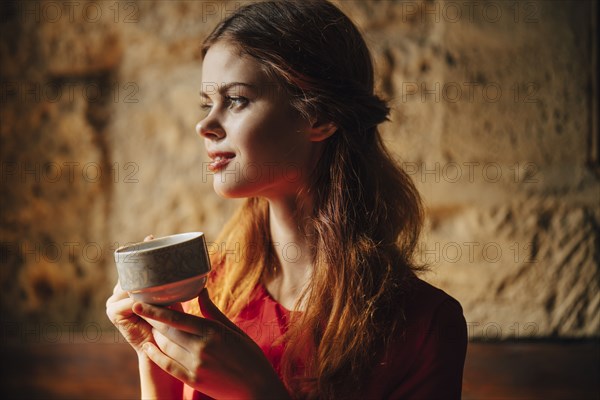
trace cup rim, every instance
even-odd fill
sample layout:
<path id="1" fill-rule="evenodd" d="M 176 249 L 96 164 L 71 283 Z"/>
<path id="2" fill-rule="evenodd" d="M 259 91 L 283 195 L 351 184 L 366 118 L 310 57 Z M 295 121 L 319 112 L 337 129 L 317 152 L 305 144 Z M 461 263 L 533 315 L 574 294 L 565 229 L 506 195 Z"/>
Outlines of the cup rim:
<path id="1" fill-rule="evenodd" d="M 185 232 L 176 234 L 164 236 L 147 241 L 142 241 L 119 247 L 114 253 L 116 255 L 127 255 L 131 253 L 141 254 L 142 253 L 150 253 L 163 250 L 166 248 L 178 247 L 187 244 L 204 236 L 204 232 Z M 190 236 L 189 238 L 173 243 L 166 243 L 162 245 L 154 246 L 147 248 L 143 248 L 144 246 L 149 244 L 149 243 L 163 239 L 182 237 L 184 236 Z"/>

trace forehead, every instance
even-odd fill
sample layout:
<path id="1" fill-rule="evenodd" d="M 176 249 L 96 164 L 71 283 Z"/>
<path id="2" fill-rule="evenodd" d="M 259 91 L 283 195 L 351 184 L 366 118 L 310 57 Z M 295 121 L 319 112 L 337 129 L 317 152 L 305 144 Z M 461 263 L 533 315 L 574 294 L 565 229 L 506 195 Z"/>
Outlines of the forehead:
<path id="1" fill-rule="evenodd" d="M 204 58 L 202 69 L 202 81 L 203 87 L 206 85 L 221 85 L 233 82 L 241 82 L 259 86 L 266 85 L 271 83 L 259 62 L 252 57 L 240 55 L 238 49 L 231 45 L 224 42 L 219 42 L 210 47 Z"/>

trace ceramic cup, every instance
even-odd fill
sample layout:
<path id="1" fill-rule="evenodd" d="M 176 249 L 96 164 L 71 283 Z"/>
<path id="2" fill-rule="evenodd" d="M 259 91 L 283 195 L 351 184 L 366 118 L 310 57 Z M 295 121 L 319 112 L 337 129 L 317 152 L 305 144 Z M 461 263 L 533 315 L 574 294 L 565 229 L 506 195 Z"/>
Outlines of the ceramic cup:
<path id="1" fill-rule="evenodd" d="M 204 287 L 211 267 L 203 232 L 189 232 L 159 238 L 122 247 L 115 251 L 114 255 L 121 287 L 135 300 L 157 305 L 166 305 L 189 300 L 197 296 Z"/>

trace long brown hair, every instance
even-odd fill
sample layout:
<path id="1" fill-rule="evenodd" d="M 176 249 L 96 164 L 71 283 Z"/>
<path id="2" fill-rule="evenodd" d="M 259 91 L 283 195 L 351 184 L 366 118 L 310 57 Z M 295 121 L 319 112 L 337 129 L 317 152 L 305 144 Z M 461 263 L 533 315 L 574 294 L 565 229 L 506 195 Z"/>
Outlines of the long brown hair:
<path id="1" fill-rule="evenodd" d="M 326 140 L 324 152 L 317 164 L 308 190 L 313 202 L 311 221 L 314 233 L 309 239 L 314 250 L 314 270 L 311 281 L 303 295 L 305 310 L 294 319 L 288 332 L 282 366 L 284 382 L 295 396 L 305 398 L 337 398 L 358 396 L 390 339 L 401 332 L 404 322 L 403 304 L 409 280 L 415 268 L 413 257 L 423 221 L 423 211 L 419 195 L 411 180 L 386 150 L 377 128 L 388 116 L 389 108 L 374 92 L 374 73 L 370 53 L 358 29 L 337 7 L 324 0 L 309 1 L 272 1 L 253 4 L 243 7 L 220 23 L 203 43 L 203 55 L 217 42 L 224 41 L 236 47 L 242 55 L 255 58 L 285 89 L 299 113 L 335 123 L 338 131 Z M 209 282 L 209 289 L 217 305 L 232 319 L 244 307 L 256 285 L 273 273 L 277 261 L 270 243 L 268 203 L 265 199 L 249 198 L 226 225 L 217 241 L 228 249 L 212 257 L 217 271 Z"/>

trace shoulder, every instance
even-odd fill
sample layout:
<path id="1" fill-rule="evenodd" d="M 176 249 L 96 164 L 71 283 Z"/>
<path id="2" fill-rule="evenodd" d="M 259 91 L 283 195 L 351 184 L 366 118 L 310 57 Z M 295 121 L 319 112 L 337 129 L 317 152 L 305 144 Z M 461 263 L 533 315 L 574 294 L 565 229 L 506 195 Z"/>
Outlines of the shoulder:
<path id="1" fill-rule="evenodd" d="M 440 289 L 416 277 L 412 281 L 408 289 L 405 306 L 406 326 L 406 339 L 416 341 L 418 345 L 433 341 L 439 344 L 446 342 L 454 344 L 466 342 L 466 323 L 461 305 L 456 299 Z"/>
<path id="2" fill-rule="evenodd" d="M 408 285 L 408 298 L 410 301 L 417 302 L 427 308 L 432 308 L 434 309 L 447 302 L 453 304 L 458 307 L 460 307 L 460 303 L 453 297 L 448 294 L 444 291 L 417 277 L 413 277 Z"/>
<path id="3" fill-rule="evenodd" d="M 418 321 L 424 322 L 429 319 L 435 320 L 446 317 L 453 317 L 461 319 L 463 311 L 459 302 L 444 291 L 434 286 L 419 278 L 414 277 L 409 284 L 406 295 L 406 309 L 407 323 Z"/>
<path id="4" fill-rule="evenodd" d="M 376 397 L 395 398 L 437 398 L 456 399 L 460 398 L 462 375 L 467 344 L 467 335 L 466 324 L 460 303 L 444 291 L 418 278 L 413 278 L 404 295 L 405 322 L 403 331 L 395 335 L 388 344 L 383 361 L 378 365 L 377 377 L 371 384 L 370 393 Z"/>

